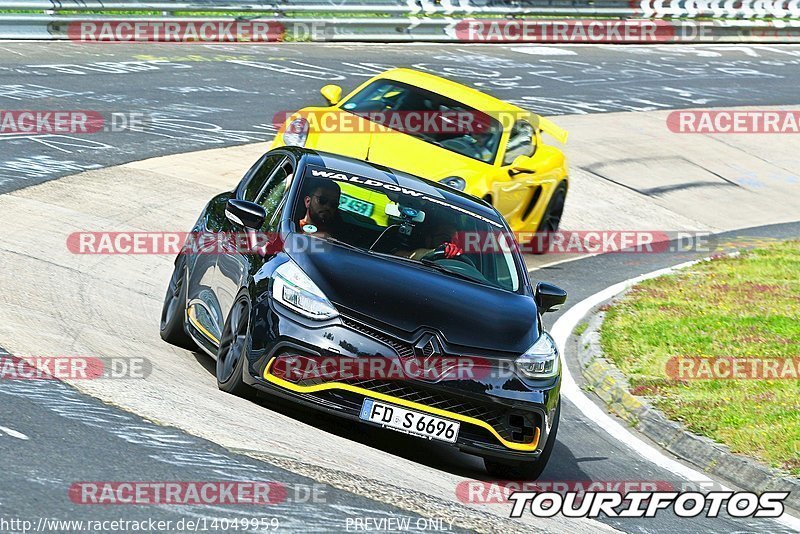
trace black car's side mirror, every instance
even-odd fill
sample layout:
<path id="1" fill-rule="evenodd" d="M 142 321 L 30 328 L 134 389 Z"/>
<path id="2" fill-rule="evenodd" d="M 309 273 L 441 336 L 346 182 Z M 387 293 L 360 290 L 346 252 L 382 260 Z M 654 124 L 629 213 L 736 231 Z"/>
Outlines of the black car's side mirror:
<path id="1" fill-rule="evenodd" d="M 534 298 L 540 313 L 544 313 L 558 310 L 562 304 L 567 300 L 567 292 L 555 285 L 544 282 L 539 282 L 534 292 Z"/>
<path id="2" fill-rule="evenodd" d="M 228 200 L 225 211 L 226 217 L 231 221 L 249 229 L 259 230 L 263 225 L 266 218 L 266 213 L 263 207 L 255 203 L 234 198 Z"/>

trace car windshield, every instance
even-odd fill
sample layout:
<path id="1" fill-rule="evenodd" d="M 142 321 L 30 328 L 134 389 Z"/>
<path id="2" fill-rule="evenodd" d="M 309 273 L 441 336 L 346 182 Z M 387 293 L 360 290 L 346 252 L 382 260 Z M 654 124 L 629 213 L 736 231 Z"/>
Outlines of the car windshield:
<path id="1" fill-rule="evenodd" d="M 485 113 L 474 109 L 444 96 L 396 81 L 383 79 L 374 81 L 341 105 L 342 109 L 448 150 L 490 164 L 494 162 L 503 128 L 498 121 Z"/>
<path id="2" fill-rule="evenodd" d="M 513 238 L 503 225 L 499 216 L 495 218 L 472 211 L 454 196 L 422 182 L 419 189 L 398 185 L 394 182 L 369 179 L 331 169 L 307 165 L 293 218 L 299 232 L 329 240 L 342 245 L 398 261 L 412 262 L 425 269 L 439 271 L 443 274 L 514 292 L 520 289 L 520 277 L 514 255 L 516 251 Z"/>

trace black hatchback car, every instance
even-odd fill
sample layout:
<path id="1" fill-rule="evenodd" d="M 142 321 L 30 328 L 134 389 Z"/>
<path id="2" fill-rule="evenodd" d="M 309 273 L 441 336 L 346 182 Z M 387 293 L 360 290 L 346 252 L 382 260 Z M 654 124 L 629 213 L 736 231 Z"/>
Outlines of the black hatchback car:
<path id="1" fill-rule="evenodd" d="M 533 289 L 514 238 L 500 214 L 485 202 L 437 183 L 362 161 L 301 148 L 285 147 L 269 151 L 248 171 L 236 189 L 210 199 L 176 260 L 163 307 L 160 329 L 163 340 L 188 349 L 200 348 L 216 359 L 217 382 L 221 390 L 245 396 L 255 388 L 359 421 L 427 439 L 449 443 L 463 451 L 483 457 L 489 473 L 498 477 L 534 479 L 542 472 L 553 449 L 560 415 L 561 363 L 555 343 L 543 327 L 540 314 L 558 307 L 567 297 L 563 290 L 541 282 Z"/>

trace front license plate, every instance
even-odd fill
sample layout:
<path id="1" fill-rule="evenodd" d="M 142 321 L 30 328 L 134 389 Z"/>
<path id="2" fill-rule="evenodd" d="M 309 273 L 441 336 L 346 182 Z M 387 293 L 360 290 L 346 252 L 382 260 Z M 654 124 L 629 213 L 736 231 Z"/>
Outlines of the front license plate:
<path id="1" fill-rule="evenodd" d="M 411 434 L 452 443 L 456 441 L 461 423 L 423 413 L 405 409 L 397 406 L 375 401 L 371 399 L 365 399 L 360 414 L 362 420 L 370 421 L 392 429 Z"/>

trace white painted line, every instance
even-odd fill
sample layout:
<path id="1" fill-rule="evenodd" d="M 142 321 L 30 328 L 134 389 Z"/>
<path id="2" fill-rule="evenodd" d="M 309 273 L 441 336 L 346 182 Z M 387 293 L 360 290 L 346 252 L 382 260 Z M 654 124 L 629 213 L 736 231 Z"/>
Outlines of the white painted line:
<path id="1" fill-rule="evenodd" d="M 718 483 L 708 476 L 667 456 L 660 450 L 643 441 L 588 398 L 578 386 L 566 365 L 562 365 L 562 393 L 589 419 L 615 439 L 624 444 L 649 462 L 689 481 L 701 483 Z M 694 260 L 671 267 L 644 274 L 613 285 L 577 303 L 564 313 L 551 328 L 550 332 L 563 355 L 567 340 L 581 319 L 594 307 L 615 296 L 638 282 L 671 273 L 704 260 Z M 774 520 L 800 532 L 800 519 L 785 514 L 780 518 Z M 724 491 L 732 490 L 720 484 L 718 488 Z"/>
<path id="2" fill-rule="evenodd" d="M 28 436 L 22 433 L 12 429 L 6 427 L 0 426 L 0 433 L 4 433 L 12 437 L 22 440 L 29 440 Z"/>
<path id="3" fill-rule="evenodd" d="M 548 46 L 516 46 L 509 49 L 515 52 L 531 55 L 544 56 L 554 56 L 577 55 L 574 51 L 563 48 Z"/>
<path id="4" fill-rule="evenodd" d="M 570 262 L 584 259 L 596 256 L 604 253 L 601 252 L 596 252 L 598 253 L 585 254 L 574 257 L 558 260 L 533 267 L 528 270 L 529 273 L 542 269 Z"/>

